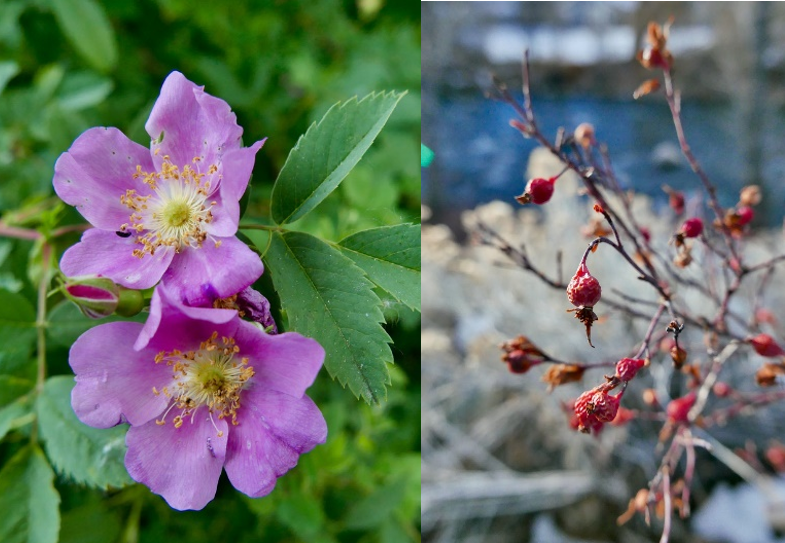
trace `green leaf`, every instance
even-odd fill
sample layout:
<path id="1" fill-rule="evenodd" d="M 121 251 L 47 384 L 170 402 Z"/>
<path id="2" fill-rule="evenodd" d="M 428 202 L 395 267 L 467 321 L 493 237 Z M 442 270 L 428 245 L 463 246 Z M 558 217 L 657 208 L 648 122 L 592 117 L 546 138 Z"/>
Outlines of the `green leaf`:
<path id="1" fill-rule="evenodd" d="M 292 222 L 307 214 L 332 192 L 363 156 L 385 124 L 404 93 L 389 92 L 385 93 L 373 93 L 358 101 L 354 98 L 344 103 L 336 103 L 318 123 L 313 124 L 292 149 L 277 179 L 272 192 L 272 217 L 279 225 Z"/>
<path id="2" fill-rule="evenodd" d="M 320 502 L 313 496 L 298 493 L 298 494 L 284 498 L 280 502 L 276 510 L 276 515 L 281 522 L 295 533 L 301 541 L 313 541 L 315 536 L 323 529 L 325 521 L 325 516 Z"/>
<path id="3" fill-rule="evenodd" d="M 9 431 L 26 423 L 32 422 L 34 416 L 32 414 L 33 399 L 32 395 L 27 395 L 19 398 L 14 401 L 0 410 L 0 439 L 4 438 Z"/>
<path id="4" fill-rule="evenodd" d="M 4 407 L 24 395 L 32 389 L 34 384 L 31 380 L 8 375 L 0 375 L 0 407 Z"/>
<path id="5" fill-rule="evenodd" d="M 30 351 L 36 338 L 36 331 L 35 324 L 36 318 L 35 311 L 30 303 L 24 296 L 4 290 L 0 290 L 0 373 L 9 374 L 28 363 Z"/>
<path id="6" fill-rule="evenodd" d="M 384 522 L 402 502 L 405 494 L 407 484 L 405 479 L 397 479 L 376 490 L 356 503 L 351 508 L 347 514 L 345 521 L 346 527 L 354 529 L 364 529 L 376 527 Z"/>
<path id="7" fill-rule="evenodd" d="M 48 379 L 45 384 L 43 393 L 38 397 L 37 410 L 41 434 L 45 442 L 47 453 L 55 468 L 75 481 L 101 488 L 112 487 L 121 487 L 133 482 L 128 475 L 124 466 L 124 458 L 126 447 L 124 441 L 127 426 L 123 425 L 107 429 L 96 429 L 85 425 L 78 420 L 71 407 L 71 391 L 74 385 L 73 377 L 59 376 Z"/>
<path id="8" fill-rule="evenodd" d="M 403 224 L 371 229 L 359 232 L 344 239 L 339 243 L 342 252 L 362 268 L 375 284 L 412 309 L 421 310 L 420 270 L 421 266 L 421 229 L 419 225 Z"/>
<path id="9" fill-rule="evenodd" d="M 64 513 L 62 519 L 59 543 L 103 543 L 117 541 L 124 523 L 117 510 L 111 509 L 103 502 L 96 502 L 87 504 Z"/>
<path id="10" fill-rule="evenodd" d="M 105 72 L 115 67 L 118 56 L 116 40 L 111 24 L 99 3 L 92 0 L 51 0 L 51 5 L 56 19 L 64 35 L 69 40 L 76 50 L 90 65 L 99 70 Z"/>
<path id="11" fill-rule="evenodd" d="M 40 449 L 35 445 L 31 444 L 20 450 L 5 466 L 0 473 L 0 541 L 7 543 L 55 543 L 58 538 L 60 521 L 58 507 L 61 500 L 54 486 L 54 474 Z"/>
<path id="12" fill-rule="evenodd" d="M 58 103 L 63 110 L 73 111 L 77 111 L 91 107 L 100 104 L 110 94 L 114 87 L 112 80 L 107 77 L 98 75 L 91 72 L 81 72 L 79 73 L 69 74 L 64 80 L 61 88 L 58 93 Z"/>
<path id="13" fill-rule="evenodd" d="M 18 64 L 14 61 L 0 61 L 0 93 L 1 95 L 6 86 L 9 81 L 19 73 L 20 69 Z"/>
<path id="14" fill-rule="evenodd" d="M 129 319 L 116 316 L 112 316 L 101 319 L 92 319 L 85 316 L 74 303 L 68 300 L 64 300 L 51 311 L 48 316 L 47 337 L 52 344 L 64 347 L 70 347 L 78 337 L 92 327 L 109 322 L 124 321 L 143 322 L 148 314 L 140 314 Z"/>
<path id="15" fill-rule="evenodd" d="M 316 339 L 326 350 L 325 366 L 331 376 L 350 388 L 357 397 L 361 396 L 369 403 L 379 403 L 387 398 L 385 385 L 390 382 L 387 365 L 393 358 L 388 344 L 391 340 L 380 324 L 383 318 L 379 305 L 380 301 L 372 290 L 372 284 L 352 261 L 324 242 L 307 234 L 295 232 L 277 233 L 273 234 L 265 260 L 292 330 Z"/>

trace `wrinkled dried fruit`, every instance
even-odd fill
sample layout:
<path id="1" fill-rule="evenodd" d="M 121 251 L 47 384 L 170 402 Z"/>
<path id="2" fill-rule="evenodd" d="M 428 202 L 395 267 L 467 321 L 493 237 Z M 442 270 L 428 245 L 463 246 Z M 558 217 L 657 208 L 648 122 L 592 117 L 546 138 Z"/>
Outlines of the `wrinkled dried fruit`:
<path id="1" fill-rule="evenodd" d="M 599 281 L 591 275 L 585 263 L 586 262 L 582 262 L 567 287 L 567 295 L 570 302 L 577 307 L 586 307 L 591 308 L 599 302 L 601 297 L 601 287 Z"/>
<path id="2" fill-rule="evenodd" d="M 646 365 L 646 361 L 642 359 L 623 358 L 617 362 L 615 375 L 622 381 L 626 382 L 634 378 L 637 372 Z"/>
<path id="3" fill-rule="evenodd" d="M 615 419 L 618 412 L 620 401 L 620 395 L 612 396 L 604 391 L 599 391 L 594 394 L 592 398 L 592 402 L 594 406 L 594 414 L 598 421 L 605 423 L 613 421 Z"/>
<path id="4" fill-rule="evenodd" d="M 585 392 L 574 402 L 574 410 L 577 420 L 577 429 L 584 433 L 588 433 L 593 430 L 595 433 L 599 432 L 604 424 L 613 421 L 616 417 L 619 409 L 620 395 L 614 396 L 609 395 L 607 391 L 594 389 Z"/>

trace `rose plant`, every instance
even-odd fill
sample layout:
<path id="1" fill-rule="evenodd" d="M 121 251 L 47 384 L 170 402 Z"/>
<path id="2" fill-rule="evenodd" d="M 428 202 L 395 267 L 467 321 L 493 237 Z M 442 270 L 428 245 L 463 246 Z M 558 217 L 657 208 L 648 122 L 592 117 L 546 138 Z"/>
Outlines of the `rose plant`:
<path id="1" fill-rule="evenodd" d="M 680 97 L 673 80 L 674 57 L 667 47 L 669 24 L 649 24 L 647 45 L 637 56 L 641 65 L 659 76 L 644 83 L 633 93 L 636 99 L 663 89 L 683 155 L 701 184 L 705 206 L 685 218 L 685 193 L 665 185 L 674 222 L 670 237 L 657 241 L 633 210 L 634 192 L 622 187 L 613 170 L 608 149 L 590 124 L 582 123 L 573 131 L 561 129 L 553 142 L 539 127 L 529 85 L 528 52 L 524 61 L 524 100 L 521 104 L 502 83 L 496 80 L 495 98 L 510 105 L 517 116 L 508 123 L 526 138 L 532 138 L 560 160 L 564 169 L 577 173 L 596 216 L 584 231 L 592 239 L 582 255 L 573 255 L 579 267 L 569 283 L 562 279 L 560 260 L 556 279 L 534 263 L 525 246 L 514 246 L 479 218 L 474 226 L 476 239 L 501 251 L 522 269 L 536 275 L 546 286 L 564 291 L 576 317 L 584 324 L 589 346 L 603 350 L 605 362 L 561 361 L 549 353 L 551 346 L 535 346 L 536 339 L 523 334 L 502 344 L 502 360 L 513 374 L 524 374 L 548 365 L 541 378 L 551 388 L 588 379 L 587 369 L 606 367 L 604 379 L 586 384 L 565 407 L 567 425 L 587 435 L 601 436 L 608 424 L 621 425 L 641 420 L 660 423 L 657 449 L 659 469 L 650 474 L 649 484 L 630 500 L 628 511 L 618 518 L 621 524 L 640 512 L 649 523 L 653 514 L 662 519 L 660 542 L 670 539 L 674 511 L 684 518 L 690 514 L 690 491 L 696 468 L 696 448 L 711 451 L 717 442 L 705 431 L 730 419 L 785 399 L 780 380 L 785 373 L 785 352 L 775 337 L 765 331 L 772 320 L 762 308 L 767 281 L 785 258 L 784 254 L 763 259 L 745 253 L 746 242 L 753 234 L 754 206 L 760 202 L 762 189 L 756 186 L 744 187 L 735 206 L 723 207 L 717 197 L 716 188 L 689 146 L 682 123 Z M 613 311 L 647 324 L 645 333 L 622 345 L 596 345 L 591 343 L 591 326 L 602 326 L 603 314 Z M 589 272 L 591 260 L 618 258 L 617 273 L 631 273 L 657 296 L 656 304 L 614 289 L 614 276 L 596 277 Z M 551 198 L 560 186 L 553 177 L 530 179 L 522 196 L 514 197 L 521 204 L 553 205 Z M 765 357 L 747 377 L 746 388 L 719 381 L 724 367 L 756 356 Z M 654 365 L 670 374 L 671 398 L 666 398 L 649 388 L 642 390 L 636 386 Z M 740 315 L 736 301 L 751 291 L 740 288 L 763 275 L 742 307 L 752 308 L 754 315 Z M 712 308 L 710 315 L 690 304 L 688 292 L 711 300 Z M 725 277 L 721 285 L 713 279 Z"/>
<path id="2" fill-rule="evenodd" d="M 334 241 L 292 224 L 310 214 L 336 189 L 370 147 L 405 93 L 381 92 L 336 104 L 303 134 L 285 161 L 271 190 L 269 216 L 244 215 L 255 161 L 267 138 L 252 136 L 250 145 L 243 146 L 243 130 L 229 104 L 175 70 L 165 80 L 145 126 L 150 140 L 149 148 L 135 143 L 115 127 L 97 127 L 86 130 L 55 160 L 53 190 L 90 224 L 60 226 L 61 205 L 46 228 L 24 228 L 0 223 L 0 235 L 35 241 L 38 255 L 36 310 L 19 294 L 0 292 L 8 322 L 29 323 L 34 334 L 17 337 L 20 346 L 37 339 L 35 370 L 19 377 L 3 375 L 0 438 L 21 427 L 30 439 L 0 470 L 0 488 L 42 493 L 37 508 L 56 519 L 58 496 L 52 484 L 53 468 L 71 480 L 102 489 L 117 489 L 139 481 L 177 510 L 205 508 L 213 498 L 224 470 L 233 487 L 252 498 L 271 494 L 278 479 L 298 464 L 299 458 L 327 440 L 329 429 L 325 415 L 305 391 L 318 379 L 332 380 L 372 406 L 386 403 L 392 357 L 383 309 L 396 303 L 419 312 L 419 225 L 406 223 L 361 229 Z M 69 365 L 50 377 L 46 359 L 49 322 L 54 314 L 71 321 L 66 341 Z M 26 502 L 6 503 L 11 515 L 28 515 Z M 0 523 L 0 539 L 4 539 L 13 525 Z M 62 242 L 76 232 L 82 236 L 74 245 Z M 111 322 L 88 322 L 76 309 L 88 317 Z M 39 541 L 54 541 L 50 530 Z M 1 368 L 6 374 L 15 367 L 10 362 Z"/>

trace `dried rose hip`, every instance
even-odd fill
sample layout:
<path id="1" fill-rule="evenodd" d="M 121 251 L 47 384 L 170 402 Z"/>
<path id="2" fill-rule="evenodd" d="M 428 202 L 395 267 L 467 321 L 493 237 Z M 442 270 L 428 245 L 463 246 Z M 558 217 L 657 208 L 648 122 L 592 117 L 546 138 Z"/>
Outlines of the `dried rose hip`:
<path id="1" fill-rule="evenodd" d="M 736 210 L 737 222 L 738 226 L 743 226 L 751 222 L 754 217 L 754 211 L 751 207 L 747 206 L 741 206 Z"/>
<path id="2" fill-rule="evenodd" d="M 612 396 L 605 391 L 597 391 L 592 398 L 593 408 L 595 417 L 601 422 L 606 423 L 614 420 L 618 412 L 620 400 L 620 395 Z"/>
<path id="3" fill-rule="evenodd" d="M 685 221 L 682 226 L 681 230 L 681 234 L 686 238 L 694 238 L 700 236 L 703 230 L 703 221 L 699 218 L 690 218 Z"/>
<path id="4" fill-rule="evenodd" d="M 688 413 L 695 403 L 696 397 L 694 392 L 690 392 L 684 396 L 671 401 L 666 408 L 666 412 L 669 419 L 674 422 L 687 422 L 688 418 Z"/>
<path id="5" fill-rule="evenodd" d="M 557 178 L 553 177 L 548 179 L 540 178 L 534 178 L 529 181 L 523 194 L 515 198 L 521 204 L 533 203 L 538 205 L 542 205 L 549 201 L 554 191 L 554 184 Z"/>
<path id="6" fill-rule="evenodd" d="M 567 295 L 570 302 L 577 307 L 592 307 L 600 301 L 601 295 L 601 287 L 599 281 L 591 275 L 584 261 L 582 262 L 567 287 Z"/>
<path id="7" fill-rule="evenodd" d="M 640 359 L 624 358 L 616 363 L 616 375 L 622 382 L 630 381 L 645 364 L 645 359 Z"/>
<path id="8" fill-rule="evenodd" d="M 749 343 L 753 346 L 754 350 L 760 355 L 766 357 L 774 357 L 785 356 L 785 352 L 775 341 L 770 335 L 762 333 L 758 335 L 748 339 Z"/>

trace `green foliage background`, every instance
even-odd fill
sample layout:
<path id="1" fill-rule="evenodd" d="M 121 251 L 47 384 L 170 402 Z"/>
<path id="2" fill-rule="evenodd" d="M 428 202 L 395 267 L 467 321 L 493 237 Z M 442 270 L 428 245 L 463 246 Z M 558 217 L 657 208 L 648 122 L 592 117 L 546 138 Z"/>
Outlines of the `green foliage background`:
<path id="1" fill-rule="evenodd" d="M 82 131 L 92 126 L 115 126 L 143 145 L 150 143 L 143 126 L 166 75 L 176 69 L 234 107 L 247 143 L 269 137 L 258 156 L 245 218 L 269 224 L 271 187 L 296 140 L 336 102 L 382 90 L 407 91 L 374 145 L 334 193 L 292 228 L 336 242 L 359 230 L 419 220 L 420 170 L 416 162 L 420 120 L 420 6 L 410 2 L 307 0 L 204 2 L 179 0 L 6 0 L 0 2 L 0 221 L 6 225 L 50 231 L 53 227 L 83 222 L 75 211 L 58 203 L 51 188 L 54 161 Z M 201 512 L 176 512 L 140 484 L 106 490 L 93 489 L 89 460 L 82 473 L 64 470 L 56 452 L 45 448 L 46 458 L 29 442 L 37 424 L 28 393 L 35 380 L 35 307 L 43 254 L 35 242 L 0 238 L 0 438 L 0 503 L 4 511 L 15 502 L 53 504 L 53 483 L 60 497 L 60 542 L 214 541 L 419 542 L 420 456 L 419 317 L 416 311 L 391 299 L 385 301 L 385 316 L 396 361 L 386 403 L 370 407 L 323 373 L 309 393 L 325 413 L 330 431 L 327 444 L 302 457 L 297 468 L 281 479 L 271 497 L 247 499 L 222 478 L 216 499 Z M 52 435 L 74 423 L 61 401 L 69 386 L 68 345 L 92 324 L 55 296 L 48 299 L 47 373 L 54 377 L 38 400 L 41 431 Z M 9 541 L 49 541 L 58 519 L 30 517 L 0 519 L 0 534 Z M 95 435 L 85 427 L 78 451 L 90 460 L 102 453 Z M 77 240 L 76 234 L 60 238 L 57 255 Z M 258 245 L 265 246 L 259 230 L 244 232 Z M 112 472 L 112 479 L 123 484 L 123 473 Z"/>

